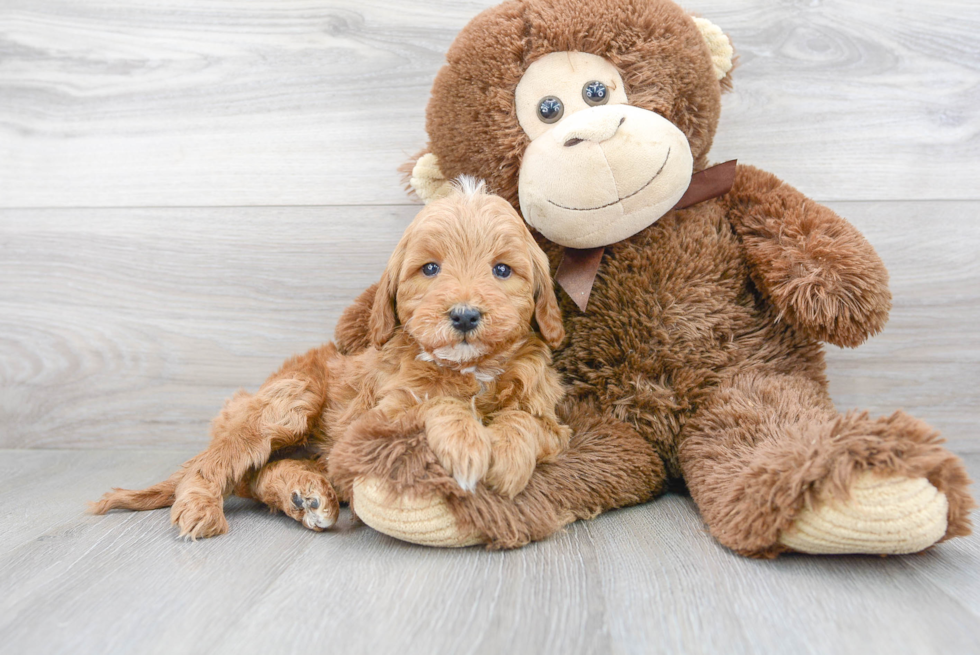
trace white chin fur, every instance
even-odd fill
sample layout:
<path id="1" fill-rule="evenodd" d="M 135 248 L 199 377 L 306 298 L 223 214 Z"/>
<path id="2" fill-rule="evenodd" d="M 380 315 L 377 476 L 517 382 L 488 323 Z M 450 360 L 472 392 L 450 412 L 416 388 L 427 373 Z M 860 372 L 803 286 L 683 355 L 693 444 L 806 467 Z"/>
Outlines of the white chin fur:
<path id="1" fill-rule="evenodd" d="M 485 354 L 485 350 L 481 347 L 477 345 L 466 343 L 462 343 L 451 346 L 444 346 L 436 349 L 431 353 L 437 358 L 446 361 L 461 363 L 467 362 L 481 357 Z"/>
<path id="2" fill-rule="evenodd" d="M 488 383 L 494 381 L 498 375 L 502 373 L 502 369 L 492 368 L 480 368 L 476 366 L 470 366 L 460 370 L 461 373 L 473 375 L 478 381 Z"/>

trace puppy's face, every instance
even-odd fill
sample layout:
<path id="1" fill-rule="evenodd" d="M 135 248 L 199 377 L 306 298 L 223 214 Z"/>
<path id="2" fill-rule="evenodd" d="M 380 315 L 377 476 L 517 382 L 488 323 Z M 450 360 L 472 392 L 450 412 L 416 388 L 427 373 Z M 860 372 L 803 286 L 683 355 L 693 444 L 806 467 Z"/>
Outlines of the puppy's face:
<path id="1" fill-rule="evenodd" d="M 371 336 L 378 346 L 392 336 L 397 320 L 429 356 L 448 363 L 464 364 L 492 354 L 527 335 L 535 319 L 544 339 L 555 348 L 564 335 L 546 258 L 513 208 L 505 201 L 472 186 L 426 206 L 412 222 L 392 256 L 380 286 L 371 319 Z"/>

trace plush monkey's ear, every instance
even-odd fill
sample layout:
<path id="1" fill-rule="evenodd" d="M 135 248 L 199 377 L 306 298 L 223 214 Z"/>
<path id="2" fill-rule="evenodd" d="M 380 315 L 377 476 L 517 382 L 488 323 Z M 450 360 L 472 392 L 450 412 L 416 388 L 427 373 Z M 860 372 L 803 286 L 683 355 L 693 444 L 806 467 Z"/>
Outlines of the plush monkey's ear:
<path id="1" fill-rule="evenodd" d="M 555 292 L 547 256 L 534 241 L 533 237 L 528 233 L 527 238 L 530 242 L 530 246 L 533 274 L 533 284 L 535 303 L 535 319 L 540 333 L 545 342 L 552 348 L 558 348 L 564 342 L 565 336 L 561 313 Z"/>
<path id="2" fill-rule="evenodd" d="M 368 335 L 373 346 L 380 349 L 394 334 L 397 325 L 396 300 L 398 281 L 403 258 L 405 237 L 403 237 L 390 258 L 376 290 L 368 321 Z"/>
<path id="3" fill-rule="evenodd" d="M 729 38 L 722 32 L 721 28 L 704 18 L 694 17 L 694 21 L 706 42 L 711 53 L 715 75 L 718 80 L 723 80 L 733 68 L 733 59 L 734 51 Z"/>
<path id="4" fill-rule="evenodd" d="M 438 159 L 435 155 L 429 152 L 424 152 L 416 161 L 411 171 L 409 182 L 412 189 L 426 204 L 449 195 L 452 190 L 452 184 L 445 177 L 440 169 Z"/>

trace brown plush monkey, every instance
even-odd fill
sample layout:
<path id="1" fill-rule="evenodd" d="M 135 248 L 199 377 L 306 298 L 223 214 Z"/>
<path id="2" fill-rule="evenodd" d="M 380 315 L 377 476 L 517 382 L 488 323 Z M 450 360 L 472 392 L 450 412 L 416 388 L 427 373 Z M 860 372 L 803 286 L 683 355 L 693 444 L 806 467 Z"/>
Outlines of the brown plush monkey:
<path id="1" fill-rule="evenodd" d="M 405 540 L 451 545 L 485 542 L 491 547 L 513 547 L 547 536 L 571 521 L 650 499 L 662 491 L 668 479 L 683 478 L 714 537 L 745 556 L 773 556 L 787 549 L 813 553 L 910 553 L 970 531 L 968 512 L 973 505 L 964 468 L 928 425 L 899 411 L 886 418 L 836 411 L 828 395 L 821 342 L 854 347 L 882 329 L 890 306 L 886 269 L 868 242 L 846 221 L 765 171 L 738 165 L 727 193 L 685 205 L 681 199 L 705 169 L 732 63 L 732 46 L 716 26 L 687 14 L 670 0 L 512 0 L 479 14 L 457 37 L 434 84 L 427 112 L 428 148 L 415 165 L 410 183 L 424 201 L 440 196 L 445 181 L 463 173 L 481 178 L 522 212 L 548 253 L 554 271 L 565 258 L 562 305 L 569 342 L 554 358 L 571 391 L 562 416 L 576 431 L 567 454 L 538 468 L 526 490 L 512 501 L 481 487 L 471 495 L 453 487 L 417 435 L 380 435 L 331 455 L 330 469 L 339 485 L 351 488 L 357 513 L 372 526 Z M 338 342 L 355 351 L 364 340 L 362 314 L 371 289 L 344 315 L 337 329 Z"/>

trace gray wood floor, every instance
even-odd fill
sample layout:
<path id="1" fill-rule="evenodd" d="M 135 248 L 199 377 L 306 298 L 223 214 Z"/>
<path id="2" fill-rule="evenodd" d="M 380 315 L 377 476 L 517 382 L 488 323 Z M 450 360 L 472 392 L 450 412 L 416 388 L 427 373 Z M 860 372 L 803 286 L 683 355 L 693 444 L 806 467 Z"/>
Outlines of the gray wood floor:
<path id="1" fill-rule="evenodd" d="M 164 476 L 194 451 L 48 450 L 4 450 L 0 470 L 0 590 L 0 652 L 9 653 L 520 653 L 917 653 L 972 653 L 980 644 L 980 540 L 958 539 L 911 558 L 785 556 L 772 562 L 735 557 L 710 538 L 689 498 L 671 494 L 646 505 L 612 512 L 518 551 L 438 550 L 404 544 L 349 522 L 346 511 L 337 530 L 316 534 L 247 500 L 228 501 L 229 533 L 219 538 L 194 543 L 177 540 L 166 510 L 83 517 L 83 502 L 113 484 L 136 485 Z M 980 475 L 980 454 L 966 456 L 973 477 Z"/>
<path id="2" fill-rule="evenodd" d="M 164 512 L 86 517 L 83 504 L 113 485 L 138 486 L 159 479 L 205 443 L 208 421 L 236 387 L 255 388 L 285 357 L 328 340 L 341 309 L 376 276 L 416 207 L 406 200 L 395 168 L 424 144 L 424 109 L 431 82 L 456 31 L 492 0 L 171 0 L 0 0 L 0 591 L 0 653 L 392 652 L 634 653 L 980 653 L 980 538 L 958 539 L 919 556 L 899 558 L 785 558 L 766 563 L 736 558 L 709 539 L 689 499 L 675 495 L 579 524 L 549 540 L 511 553 L 430 550 L 401 544 L 358 526 L 316 535 L 244 501 L 229 502 L 230 535 L 196 544 L 177 541 Z M 980 77 L 980 5 L 973 0 L 773 2 L 762 0 L 689 0 L 685 5 L 721 25 L 732 37 L 740 58 L 713 151 L 715 161 L 734 157 L 774 172 L 851 220 L 875 244 L 891 271 L 896 306 L 885 332 L 855 351 L 828 351 L 832 392 L 839 406 L 888 413 L 901 407 L 931 422 L 980 475 Z"/>

